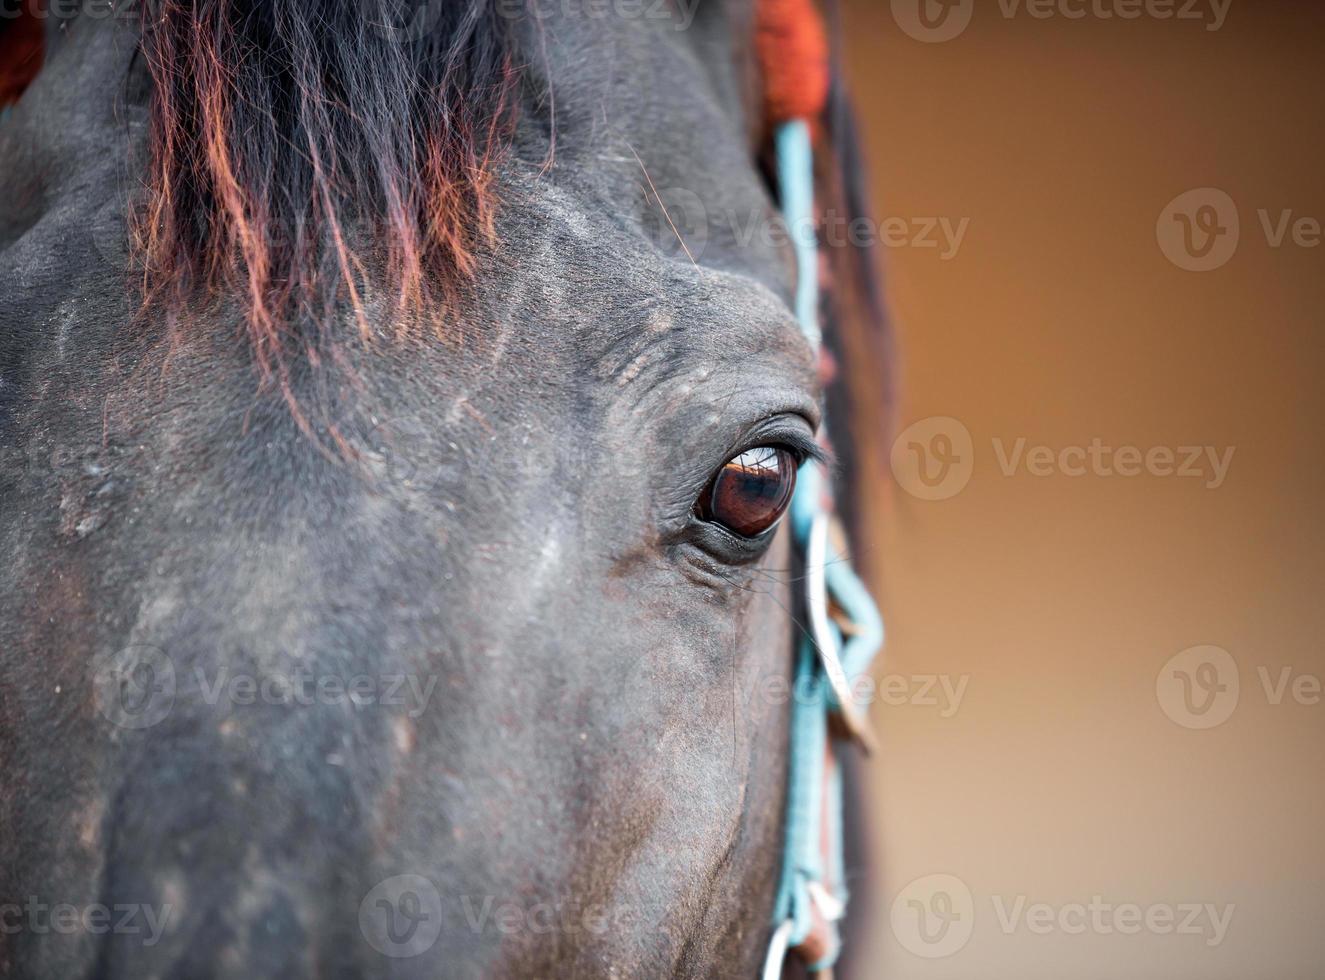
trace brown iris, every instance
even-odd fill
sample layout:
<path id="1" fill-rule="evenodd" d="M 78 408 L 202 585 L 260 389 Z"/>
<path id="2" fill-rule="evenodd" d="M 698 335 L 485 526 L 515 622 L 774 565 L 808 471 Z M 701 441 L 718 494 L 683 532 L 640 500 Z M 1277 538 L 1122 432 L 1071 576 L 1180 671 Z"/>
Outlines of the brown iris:
<path id="1" fill-rule="evenodd" d="M 791 499 L 795 483 L 795 458 L 789 450 L 774 446 L 760 446 L 745 451 L 727 461 L 716 474 L 697 504 L 697 512 L 702 519 L 719 524 L 742 536 L 754 537 L 769 529 L 783 514 Z"/>

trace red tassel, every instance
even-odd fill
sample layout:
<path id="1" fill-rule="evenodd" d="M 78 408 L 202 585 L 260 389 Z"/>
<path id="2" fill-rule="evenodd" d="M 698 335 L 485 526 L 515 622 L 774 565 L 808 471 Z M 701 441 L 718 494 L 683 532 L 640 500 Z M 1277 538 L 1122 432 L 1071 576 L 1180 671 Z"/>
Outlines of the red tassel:
<path id="1" fill-rule="evenodd" d="M 0 107 L 16 102 L 22 93 L 39 72 L 43 62 L 44 34 L 43 21 L 35 14 L 32 2 L 23 2 L 17 16 L 0 24 Z"/>
<path id="2" fill-rule="evenodd" d="M 830 77 L 829 50 L 824 24 L 813 0 L 759 0 L 756 15 L 756 44 L 764 82 L 766 120 L 771 126 L 797 118 L 813 119 L 820 115 L 826 106 Z"/>

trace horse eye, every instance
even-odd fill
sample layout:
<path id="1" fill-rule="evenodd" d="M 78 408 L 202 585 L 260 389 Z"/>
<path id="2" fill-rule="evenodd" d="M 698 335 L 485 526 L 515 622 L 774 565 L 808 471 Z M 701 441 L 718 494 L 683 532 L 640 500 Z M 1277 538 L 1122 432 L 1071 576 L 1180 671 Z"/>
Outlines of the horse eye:
<path id="1" fill-rule="evenodd" d="M 796 459 L 790 450 L 777 446 L 760 446 L 745 451 L 727 461 L 717 472 L 697 503 L 696 512 L 701 519 L 718 524 L 741 536 L 754 537 L 771 528 L 788 508 L 795 485 Z"/>

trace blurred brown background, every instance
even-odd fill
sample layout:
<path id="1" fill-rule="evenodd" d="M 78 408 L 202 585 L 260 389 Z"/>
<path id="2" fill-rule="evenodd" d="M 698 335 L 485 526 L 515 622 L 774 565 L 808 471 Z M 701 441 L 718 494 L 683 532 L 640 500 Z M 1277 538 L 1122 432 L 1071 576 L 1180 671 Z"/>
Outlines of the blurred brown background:
<path id="1" fill-rule="evenodd" d="M 861 0 L 844 4 L 847 55 L 874 175 L 876 212 L 908 223 L 882 252 L 899 344 L 901 393 L 887 523 L 868 562 L 880 579 L 890 634 L 880 674 L 891 686 L 873 709 L 884 747 L 872 770 L 874 904 L 866 976 L 906 978 L 1304 978 L 1325 978 L 1325 706 L 1322 702 L 1325 546 L 1325 362 L 1319 337 L 1325 301 L 1322 62 L 1325 8 L 1294 3 L 1162 4 L 1068 0 L 1067 4 Z M 1221 480 L 1208 454 L 1179 476 L 1187 446 L 1206 448 L 1227 465 Z M 1101 447 L 1137 446 L 1137 461 L 1086 455 L 1095 438 Z"/>

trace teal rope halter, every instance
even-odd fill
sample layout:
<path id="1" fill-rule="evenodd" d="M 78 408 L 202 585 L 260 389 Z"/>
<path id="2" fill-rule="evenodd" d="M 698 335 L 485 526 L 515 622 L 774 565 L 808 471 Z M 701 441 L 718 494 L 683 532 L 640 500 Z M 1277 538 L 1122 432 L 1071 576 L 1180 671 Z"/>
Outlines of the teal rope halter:
<path id="1" fill-rule="evenodd" d="M 791 506 L 791 532 L 805 559 L 809 629 L 797 645 L 791 716 L 786 834 L 780 882 L 775 905 L 774 932 L 763 970 L 764 980 L 779 978 L 786 951 L 803 943 L 813 929 L 816 915 L 829 926 L 829 954 L 809 967 L 812 972 L 831 969 L 840 947 L 836 924 L 848 898 L 843 869 L 840 771 L 834 765 L 825 786 L 829 749 L 829 714 L 839 713 L 848 729 L 863 739 L 866 731 L 859 707 L 851 696 L 851 684 L 864 673 L 884 640 L 883 624 L 873 600 L 829 535 L 831 486 L 820 463 L 811 460 L 802 466 Z M 813 154 L 809 127 L 804 120 L 783 123 L 774 136 L 783 213 L 791 234 L 797 265 L 795 312 L 802 331 L 817 354 L 821 346 L 817 243 L 813 223 Z M 847 636 L 828 614 L 829 596 L 852 624 Z M 823 849 L 824 820 L 829 821 L 828 847 Z"/>

